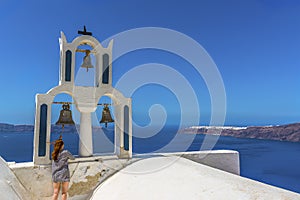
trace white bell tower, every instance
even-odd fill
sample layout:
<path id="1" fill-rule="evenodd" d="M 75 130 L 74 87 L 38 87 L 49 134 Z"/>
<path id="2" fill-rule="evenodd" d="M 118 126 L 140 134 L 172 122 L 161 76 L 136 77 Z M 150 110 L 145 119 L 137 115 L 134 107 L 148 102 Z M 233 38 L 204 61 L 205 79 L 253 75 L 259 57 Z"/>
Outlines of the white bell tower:
<path id="1" fill-rule="evenodd" d="M 36 94 L 36 109 L 34 135 L 34 149 L 33 160 L 34 164 L 51 164 L 50 142 L 51 124 L 51 106 L 56 95 L 63 93 L 71 95 L 78 111 L 80 112 L 79 150 L 78 154 L 81 157 L 93 156 L 92 126 L 91 119 L 91 113 L 95 112 L 99 99 L 103 96 L 108 96 L 113 100 L 115 123 L 114 129 L 115 139 L 114 143 L 115 147 L 115 153 L 120 157 L 132 158 L 132 113 L 131 98 L 124 97 L 122 93 L 112 87 L 112 52 L 113 40 L 110 41 L 108 47 L 104 48 L 90 33 L 84 30 L 81 36 L 76 37 L 70 44 L 62 31 L 59 41 L 60 45 L 60 62 L 59 85 L 51 89 L 45 94 Z M 75 76 L 75 60 L 76 52 L 82 52 L 87 56 L 92 53 L 95 58 L 95 82 L 94 86 L 76 86 L 74 78 Z M 83 45 L 89 45 L 92 50 L 84 50 L 77 47 Z M 83 62 L 89 62 L 89 59 Z"/>

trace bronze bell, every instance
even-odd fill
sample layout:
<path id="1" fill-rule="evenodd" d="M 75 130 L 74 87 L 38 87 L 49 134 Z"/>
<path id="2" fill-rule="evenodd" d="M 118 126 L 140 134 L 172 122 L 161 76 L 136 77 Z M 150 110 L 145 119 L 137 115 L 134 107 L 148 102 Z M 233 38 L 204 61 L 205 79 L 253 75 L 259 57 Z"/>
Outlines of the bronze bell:
<path id="1" fill-rule="evenodd" d="M 89 67 L 90 68 L 94 68 L 93 67 L 91 60 L 90 54 L 90 50 L 86 50 L 85 54 L 86 52 L 86 54 L 83 59 L 83 63 L 82 63 L 81 67 L 86 68 L 88 72 Z"/>
<path id="2" fill-rule="evenodd" d="M 108 104 L 104 104 L 104 107 L 102 113 L 102 120 L 101 118 L 100 123 L 105 123 L 105 127 L 107 127 L 107 123 L 109 123 L 114 122 L 114 121 L 111 116 L 111 114 L 109 109 Z"/>
<path id="3" fill-rule="evenodd" d="M 62 125 L 64 126 L 66 124 L 70 124 L 74 125 L 75 124 L 72 118 L 72 113 L 70 109 L 70 105 L 68 104 L 63 104 L 62 107 L 63 109 L 60 111 L 60 115 L 58 121 L 57 120 L 56 125 Z"/>

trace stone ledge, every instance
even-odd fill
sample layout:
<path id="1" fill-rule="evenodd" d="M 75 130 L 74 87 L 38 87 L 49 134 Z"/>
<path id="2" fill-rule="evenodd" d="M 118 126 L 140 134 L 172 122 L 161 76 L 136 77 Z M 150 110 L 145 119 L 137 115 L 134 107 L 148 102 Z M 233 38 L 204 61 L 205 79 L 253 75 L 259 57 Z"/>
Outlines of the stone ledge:
<path id="1" fill-rule="evenodd" d="M 218 169 L 238 175 L 240 175 L 240 169 L 239 152 L 231 150 L 214 150 L 212 151 L 211 151 L 189 152 L 182 155 L 183 157 L 202 164 Z"/>
<path id="2" fill-rule="evenodd" d="M 133 157 L 142 158 L 158 156 L 181 156 L 190 160 L 215 168 L 228 172 L 238 175 L 240 175 L 240 168 L 239 153 L 238 151 L 230 150 L 212 150 L 208 151 L 199 151 L 181 152 L 161 153 L 141 154 L 137 154 Z"/>

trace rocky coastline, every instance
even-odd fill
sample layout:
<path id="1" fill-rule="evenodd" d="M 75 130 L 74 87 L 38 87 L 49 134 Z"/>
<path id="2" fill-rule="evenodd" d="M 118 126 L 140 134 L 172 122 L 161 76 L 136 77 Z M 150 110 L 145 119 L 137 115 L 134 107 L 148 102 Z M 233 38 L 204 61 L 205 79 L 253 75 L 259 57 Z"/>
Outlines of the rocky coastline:
<path id="1" fill-rule="evenodd" d="M 180 133 L 201 134 L 212 134 L 212 135 L 221 133 L 222 136 L 229 136 L 241 138 L 248 138 L 263 139 L 274 140 L 294 142 L 300 142 L 300 123 L 295 123 L 291 124 L 271 126 L 260 126 L 238 127 L 229 127 L 223 126 L 225 127 L 201 126 L 194 126 L 186 128 L 180 131 Z"/>

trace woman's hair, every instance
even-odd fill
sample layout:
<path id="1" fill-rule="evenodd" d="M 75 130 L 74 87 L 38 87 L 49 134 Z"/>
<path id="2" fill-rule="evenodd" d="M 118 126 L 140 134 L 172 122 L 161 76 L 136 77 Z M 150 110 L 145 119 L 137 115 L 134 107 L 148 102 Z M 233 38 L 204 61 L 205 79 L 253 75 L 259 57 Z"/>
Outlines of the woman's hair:
<path id="1" fill-rule="evenodd" d="M 54 149 L 52 153 L 52 158 L 53 160 L 57 160 L 58 155 L 61 149 L 61 148 L 64 144 L 63 140 L 60 138 L 61 139 L 56 140 L 54 145 Z"/>

